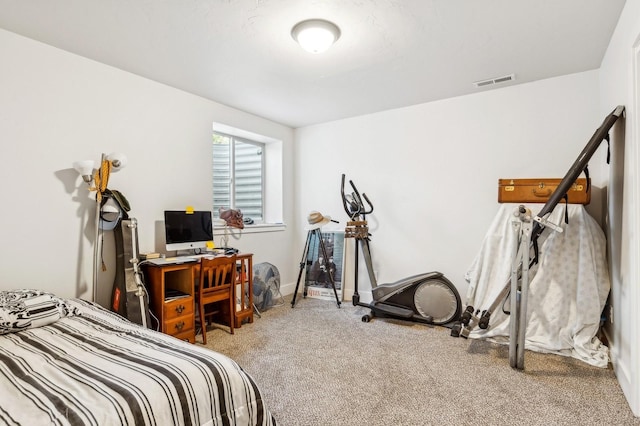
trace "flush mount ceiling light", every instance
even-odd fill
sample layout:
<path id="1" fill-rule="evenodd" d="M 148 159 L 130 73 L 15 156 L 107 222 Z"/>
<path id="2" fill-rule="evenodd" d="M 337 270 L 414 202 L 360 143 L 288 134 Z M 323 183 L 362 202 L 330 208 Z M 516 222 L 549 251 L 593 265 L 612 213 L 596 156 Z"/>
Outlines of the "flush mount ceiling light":
<path id="1" fill-rule="evenodd" d="M 311 19 L 300 22 L 293 27 L 291 33 L 292 37 L 306 50 L 312 53 L 320 53 L 325 51 L 340 38 L 340 30 L 334 23 L 320 19 Z"/>

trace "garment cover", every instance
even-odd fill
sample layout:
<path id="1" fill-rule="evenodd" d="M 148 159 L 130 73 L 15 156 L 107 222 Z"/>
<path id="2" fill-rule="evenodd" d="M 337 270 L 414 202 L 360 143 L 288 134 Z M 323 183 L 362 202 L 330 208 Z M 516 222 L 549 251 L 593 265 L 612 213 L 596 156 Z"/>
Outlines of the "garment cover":
<path id="1" fill-rule="evenodd" d="M 554 353 L 576 358 L 598 367 L 606 367 L 609 361 L 609 351 L 596 336 L 599 328 L 602 311 L 610 290 L 610 282 L 606 257 L 606 241 L 603 231 L 582 205 L 568 204 L 559 204 L 548 217 L 552 223 L 560 225 L 563 229 L 562 234 L 547 227 L 539 239 L 539 263 L 530 269 L 530 278 L 525 348 L 540 352 Z M 481 311 L 489 308 L 506 285 L 510 285 L 511 267 L 514 245 L 518 244 L 517 235 L 513 230 L 514 212 L 520 204 L 501 204 L 499 209 L 485 237 L 480 250 L 466 275 L 469 286 L 466 305 Z M 507 344 L 509 337 L 509 316 L 504 311 L 511 309 L 508 297 L 492 314 L 488 329 L 484 330 L 477 327 L 470 333 L 469 338 L 484 338 Z M 543 204 L 525 204 L 534 215 L 542 209 Z M 565 209 L 568 214 L 568 223 L 565 223 Z"/>

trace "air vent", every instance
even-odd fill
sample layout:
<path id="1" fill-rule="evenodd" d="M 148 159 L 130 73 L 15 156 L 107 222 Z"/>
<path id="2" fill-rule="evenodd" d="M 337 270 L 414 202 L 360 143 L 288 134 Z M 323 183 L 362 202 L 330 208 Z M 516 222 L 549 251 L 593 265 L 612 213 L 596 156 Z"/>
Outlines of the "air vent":
<path id="1" fill-rule="evenodd" d="M 515 74 L 511 74 L 509 75 L 503 76 L 485 80 L 474 82 L 473 85 L 478 88 L 506 82 L 513 81 L 515 80 Z"/>

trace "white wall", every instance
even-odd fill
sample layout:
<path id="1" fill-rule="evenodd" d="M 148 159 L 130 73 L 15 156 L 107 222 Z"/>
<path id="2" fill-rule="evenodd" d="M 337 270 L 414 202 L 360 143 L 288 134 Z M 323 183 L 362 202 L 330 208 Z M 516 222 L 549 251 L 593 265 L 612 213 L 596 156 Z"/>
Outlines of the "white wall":
<path id="1" fill-rule="evenodd" d="M 382 283 L 420 272 L 439 269 L 457 285 L 463 297 L 466 291 L 464 276 L 496 211 L 497 178 L 562 176 L 607 113 L 620 103 L 627 107 L 626 128 L 613 132 L 612 166 L 604 165 L 604 147 L 597 152 L 590 166 L 595 187 L 589 211 L 606 226 L 609 242 L 614 319 L 607 327 L 617 376 L 634 412 L 640 415 L 640 351 L 638 347 L 640 258 L 638 236 L 640 229 L 639 121 L 640 81 L 640 1 L 627 2 L 600 70 L 577 74 L 303 128 L 294 132 L 286 127 L 1 30 L 0 49 L 4 62 L 0 70 L 0 154 L 3 158 L 0 221 L 3 225 L 0 264 L 0 289 L 36 287 L 55 292 L 64 297 L 91 297 L 94 201 L 70 163 L 77 159 L 99 159 L 101 153 L 120 151 L 129 157 L 129 166 L 111 177 L 110 188 L 122 191 L 133 205 L 131 215 L 138 219 L 141 251 L 157 250 L 157 236 L 163 210 L 191 205 L 201 210 L 210 208 L 210 125 L 214 121 L 283 141 L 284 218 L 287 231 L 244 235 L 233 244 L 255 254 L 255 262 L 270 261 L 280 268 L 285 292 L 292 291 L 305 238 L 305 217 L 310 210 L 319 210 L 343 222 L 333 229 L 343 229 L 346 218 L 340 199 L 340 174 L 345 173 L 374 201 L 375 213 L 369 217 L 375 268 Z M 103 289 L 110 289 L 113 267 L 99 278 Z M 366 287 L 369 281 L 362 269 L 360 282 Z"/>
<path id="2" fill-rule="evenodd" d="M 289 223 L 293 217 L 292 152 L 293 131 L 289 128 L 95 62 L 0 29 L 0 51 L 3 61 L 0 71 L 0 156 L 3 160 L 0 219 L 3 225 L 0 264 L 0 289 L 35 287 L 53 291 L 64 297 L 91 297 L 95 193 L 91 193 L 71 166 L 73 161 L 84 159 L 100 160 L 101 153 L 122 152 L 128 156 L 128 166 L 110 178 L 109 188 L 120 190 L 128 199 L 132 207 L 131 215 L 139 221 L 140 251 L 156 250 L 156 229 L 165 209 L 181 209 L 188 205 L 204 210 L 211 210 L 211 128 L 214 121 L 283 141 L 284 169 L 284 220 Z M 264 234 L 246 234 L 233 244 L 242 250 L 255 253 L 255 262 L 268 261 L 279 267 L 284 281 L 293 281 L 291 242 L 293 231 L 289 230 Z M 109 293 L 114 273 L 113 268 L 100 276 L 101 288 Z"/>
<path id="3" fill-rule="evenodd" d="M 132 215 L 140 221 L 139 238 L 142 252 L 158 249 L 156 236 L 163 209 L 191 206 L 200 209 L 210 208 L 210 160 L 211 125 L 214 121 L 284 141 L 284 232 L 244 235 L 233 244 L 245 251 L 255 252 L 255 262 L 268 261 L 279 267 L 286 292 L 292 290 L 306 233 L 305 220 L 309 210 L 319 210 L 343 222 L 333 228 L 343 230 L 346 217 L 340 201 L 340 175 L 345 172 L 373 201 L 376 212 L 369 217 L 375 268 L 382 283 L 416 273 L 439 269 L 457 285 L 464 299 L 466 288 L 464 276 L 497 209 L 497 178 L 562 176 L 607 113 L 619 104 L 627 105 L 626 142 L 621 153 L 622 135 L 614 134 L 612 167 L 604 165 L 604 147 L 592 159 L 591 171 L 595 187 L 590 212 L 607 225 L 612 261 L 614 323 L 609 329 L 617 375 L 635 413 L 639 414 L 638 315 L 638 210 L 640 185 L 638 173 L 638 104 L 633 51 L 640 36 L 640 2 L 627 2 L 601 69 L 467 96 L 298 129 L 294 136 L 292 129 L 1 30 L 0 51 L 4 59 L 0 72 L 0 154 L 3 158 L 0 221 L 3 225 L 0 265 L 0 288 L 37 287 L 68 297 L 91 297 L 94 201 L 70 163 L 80 159 L 99 159 L 102 152 L 122 151 L 129 157 L 129 166 L 111 177 L 110 188 L 122 191 L 132 204 Z M 113 270 L 100 275 L 102 288 L 110 288 Z M 366 287 L 368 280 L 362 269 L 360 282 Z"/>
<path id="4" fill-rule="evenodd" d="M 497 183 L 499 178 L 563 177 L 602 120 L 598 106 L 598 71 L 591 71 L 547 80 L 303 128 L 296 130 L 295 166 L 298 221 L 303 222 L 307 212 L 315 209 L 339 219 L 343 228 L 347 216 L 341 204 L 340 187 L 341 173 L 345 173 L 373 201 L 375 212 L 368 218 L 372 235 L 372 255 L 379 282 L 389 282 L 417 273 L 437 270 L 443 273 L 458 287 L 464 302 L 467 286 L 464 276 L 477 253 L 490 223 L 497 211 Z M 370 289 L 365 270 L 361 265 L 360 283 L 364 298 Z M 352 277 L 347 276 L 347 299 L 352 292 Z M 300 235 L 298 241 L 300 252 L 305 238 Z M 599 189 L 594 187 L 594 195 L 598 199 Z"/>
<path id="5" fill-rule="evenodd" d="M 640 291 L 637 286 L 640 281 L 640 244 L 638 237 L 640 230 L 640 177 L 638 173 L 640 162 L 638 147 L 640 140 L 639 124 L 640 90 L 640 1 L 627 1 L 601 66 L 600 79 L 600 113 L 607 113 L 616 105 L 626 105 L 626 121 L 612 132 L 612 149 L 616 166 L 611 168 L 609 176 L 610 188 L 607 206 L 607 233 L 609 237 L 609 260 L 612 288 L 610 299 L 613 307 L 613 323 L 607 324 L 606 331 L 610 342 L 613 363 L 618 379 L 634 413 L 640 416 L 640 350 L 638 338 L 640 319 L 638 308 L 640 301 Z"/>

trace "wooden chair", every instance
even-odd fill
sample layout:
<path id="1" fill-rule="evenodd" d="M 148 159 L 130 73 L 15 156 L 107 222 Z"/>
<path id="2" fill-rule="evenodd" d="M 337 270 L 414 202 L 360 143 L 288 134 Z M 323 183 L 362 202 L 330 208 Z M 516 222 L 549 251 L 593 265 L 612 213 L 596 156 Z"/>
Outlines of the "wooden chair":
<path id="1" fill-rule="evenodd" d="M 211 315 L 221 312 L 229 315 L 228 322 L 231 334 L 234 334 L 235 306 L 236 255 L 231 256 L 218 256 L 212 259 L 202 258 L 200 264 L 200 271 L 199 280 L 196 289 L 196 302 L 199 315 L 199 319 L 203 335 L 203 343 L 206 344 L 207 318 L 211 319 Z M 207 311 L 206 306 L 225 301 L 228 303 L 228 309 L 211 310 Z"/>

